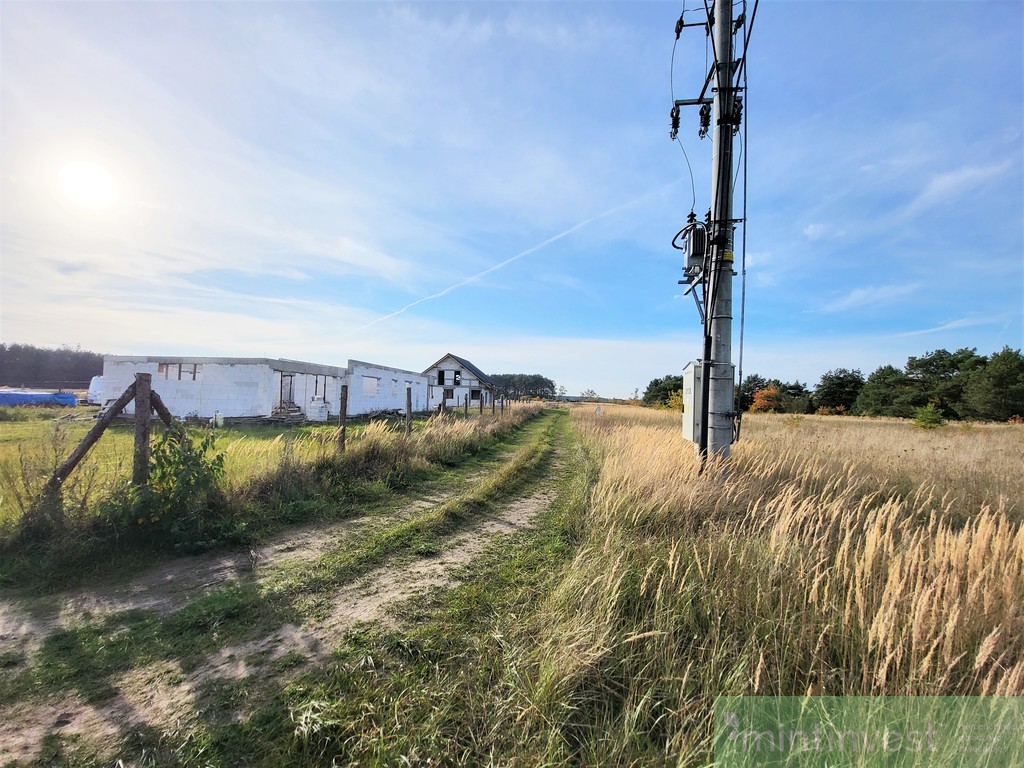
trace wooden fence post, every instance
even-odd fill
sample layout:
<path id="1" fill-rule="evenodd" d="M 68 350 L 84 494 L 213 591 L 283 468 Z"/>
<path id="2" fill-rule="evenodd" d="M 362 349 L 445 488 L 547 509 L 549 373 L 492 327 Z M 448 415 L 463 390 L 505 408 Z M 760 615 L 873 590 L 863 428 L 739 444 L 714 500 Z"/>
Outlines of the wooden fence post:
<path id="1" fill-rule="evenodd" d="M 483 390 L 481 390 L 479 400 L 479 414 L 482 416 L 484 408 L 484 403 Z"/>
<path id="2" fill-rule="evenodd" d="M 136 486 L 142 486 L 147 484 L 149 479 L 150 435 L 150 425 L 152 406 L 151 399 L 152 375 L 147 373 L 136 373 L 135 403 L 135 437 L 133 461 L 132 484 Z"/>
<path id="3" fill-rule="evenodd" d="M 184 439 L 186 433 L 179 423 L 174 422 L 173 417 L 163 402 L 156 390 L 150 390 L 151 405 L 153 409 L 165 424 L 169 430 L 174 432 L 178 435 L 179 439 Z"/>
<path id="4" fill-rule="evenodd" d="M 411 434 L 412 424 L 412 387 L 407 385 L 406 394 L 405 432 L 406 438 Z"/>
<path id="5" fill-rule="evenodd" d="M 341 385 L 340 405 L 338 425 L 339 429 L 338 438 L 338 453 L 344 453 L 346 446 L 346 425 L 347 417 L 348 387 L 347 383 Z"/>
<path id="6" fill-rule="evenodd" d="M 468 419 L 469 393 L 464 394 L 464 414 Z"/>
<path id="7" fill-rule="evenodd" d="M 492 417 L 495 413 L 496 406 L 495 397 L 495 391 L 491 389 L 490 393 L 491 405 L 491 411 Z"/>
<path id="8" fill-rule="evenodd" d="M 132 383 L 110 407 L 105 411 L 71 454 L 56 470 L 47 483 L 44 493 L 59 493 L 62 484 L 84 457 L 92 446 L 99 440 L 105 430 L 135 396 L 136 384 Z"/>

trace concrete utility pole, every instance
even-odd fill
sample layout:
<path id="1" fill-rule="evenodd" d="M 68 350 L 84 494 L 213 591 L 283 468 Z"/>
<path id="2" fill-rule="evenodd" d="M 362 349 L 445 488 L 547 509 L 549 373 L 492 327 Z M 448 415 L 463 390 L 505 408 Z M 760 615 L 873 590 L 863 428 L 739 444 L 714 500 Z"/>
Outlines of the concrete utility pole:
<path id="1" fill-rule="evenodd" d="M 702 422 L 700 448 L 702 458 L 709 454 L 728 457 L 733 438 L 734 394 L 735 385 L 732 361 L 733 232 L 734 228 L 732 190 L 733 136 L 738 120 L 736 96 L 733 80 L 736 64 L 733 60 L 733 0 L 715 0 L 712 36 L 716 64 L 712 119 L 713 131 L 710 246 L 711 250 L 711 268 L 707 283 L 709 316 L 705 328 L 702 387 L 703 400 L 708 414 Z"/>

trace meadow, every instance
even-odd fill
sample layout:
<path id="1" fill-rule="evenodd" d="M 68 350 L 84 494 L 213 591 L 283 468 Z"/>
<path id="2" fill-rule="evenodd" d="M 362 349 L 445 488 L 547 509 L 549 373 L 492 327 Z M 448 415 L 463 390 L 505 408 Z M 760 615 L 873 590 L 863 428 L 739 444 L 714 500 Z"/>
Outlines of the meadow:
<path id="1" fill-rule="evenodd" d="M 80 752 L 73 741 L 50 753 L 54 765 L 76 765 L 82 754 L 168 765 L 611 765 L 706 765 L 712 759 L 713 703 L 718 696 L 1021 696 L 1024 690 L 1024 430 L 1020 425 L 974 424 L 923 430 L 906 421 L 827 416 L 748 415 L 730 460 L 699 471 L 692 447 L 681 439 L 679 413 L 626 406 L 580 406 L 550 411 L 512 432 L 517 453 L 492 454 L 483 475 L 463 468 L 464 494 L 410 517 L 399 514 L 325 558 L 286 577 L 269 573 L 169 616 L 131 612 L 91 621 L 44 644 L 37 658 L 18 659 L 6 690 L 11 697 L 38 696 L 70 679 L 91 697 L 129 695 L 121 681 L 153 669 L 154 659 L 190 660 L 198 648 L 217 657 L 217 634 L 265 632 L 284 619 L 304 627 L 312 605 L 328 611 L 340 585 L 445 558 L 460 532 L 529 498 L 547 500 L 529 526 L 512 528 L 440 585 L 392 606 L 386 616 L 353 625 L 330 643 L 328 658 L 297 652 L 251 676 L 190 681 L 194 709 L 178 713 L 173 726 L 158 719 L 111 751 Z M 281 461 L 282 437 L 230 440 L 244 488 L 248 462 Z M 175 668 L 178 679 L 203 662 L 198 658 Z M 104 662 L 106 645 L 133 649 Z M 315 434 L 302 455 L 316 465 Z"/>
<path id="2" fill-rule="evenodd" d="M 61 409 L 5 408 L 0 425 L 0 554 L 6 553 L 8 562 L 0 564 L 0 584 L 7 580 L 13 557 L 39 572 L 59 565 L 65 581 L 81 574 L 67 566 L 110 557 L 113 552 L 172 547 L 180 552 L 194 552 L 215 547 L 255 542 L 286 525 L 335 518 L 388 495 L 392 489 L 428 479 L 439 468 L 461 462 L 538 413 L 539 405 L 511 403 L 501 415 L 453 412 L 443 418 L 421 415 L 414 420 L 412 435 L 405 440 L 402 419 L 379 420 L 349 419 L 345 454 L 337 454 L 338 427 L 330 425 L 239 425 L 216 430 L 190 426 L 193 444 L 208 438 L 207 458 L 221 457 L 222 467 L 212 499 L 187 499 L 199 506 L 187 512 L 193 517 L 217 522 L 198 537 L 194 526 L 179 527 L 178 542 L 165 536 L 169 515 L 158 521 L 150 508 L 141 517 L 128 494 L 134 436 L 131 422 L 122 419 L 110 427 L 62 487 L 62 522 L 58 531 L 26 534 L 23 523 L 34 507 L 48 478 L 91 427 L 96 408 Z M 168 511 L 185 517 L 186 509 Z M 153 433 L 163 434 L 162 424 Z M 127 523 L 137 519 L 139 528 Z"/>
<path id="3" fill-rule="evenodd" d="M 691 452 L 680 442 L 678 414 L 607 407 L 602 415 L 578 408 L 573 419 L 601 468 L 586 517 L 586 534 L 576 555 L 533 619 L 538 645 L 530 654 L 532 702 L 523 713 L 554 763 L 581 758 L 588 764 L 673 763 L 698 764 L 707 756 L 712 698 L 719 695 L 1021 695 L 1024 691 L 1024 531 L 1024 429 L 1010 425 L 976 425 L 920 431 L 907 422 L 829 417 L 760 416 L 745 418 L 743 440 L 734 447 L 731 463 L 699 474 Z"/>

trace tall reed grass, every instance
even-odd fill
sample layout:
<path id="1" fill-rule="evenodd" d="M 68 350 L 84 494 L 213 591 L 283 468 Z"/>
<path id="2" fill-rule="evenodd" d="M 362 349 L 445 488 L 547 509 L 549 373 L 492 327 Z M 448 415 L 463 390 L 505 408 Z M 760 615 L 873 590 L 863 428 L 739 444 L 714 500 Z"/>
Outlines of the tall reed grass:
<path id="1" fill-rule="evenodd" d="M 692 448 L 681 439 L 677 415 L 606 406 L 601 416 L 580 407 L 573 416 L 601 467 L 582 548 L 533 623 L 540 644 L 527 660 L 521 718 L 547 761 L 603 764 L 659 763 L 701 764 L 709 758 L 711 704 L 716 695 L 1024 695 L 1024 537 L 1021 520 L 1024 485 L 1023 430 L 1008 425 L 922 432 L 905 423 L 830 419 L 751 418 L 728 466 L 717 465 L 699 475 Z"/>

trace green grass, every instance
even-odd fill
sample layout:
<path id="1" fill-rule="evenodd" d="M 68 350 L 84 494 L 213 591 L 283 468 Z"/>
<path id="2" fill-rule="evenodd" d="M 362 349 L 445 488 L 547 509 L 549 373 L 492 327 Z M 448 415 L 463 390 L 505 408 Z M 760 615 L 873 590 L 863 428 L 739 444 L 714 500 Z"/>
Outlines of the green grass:
<path id="1" fill-rule="evenodd" d="M 485 765 L 497 754 L 503 761 L 532 766 L 543 745 L 522 743 L 513 716 L 528 686 L 529 659 L 522 652 L 532 644 L 528 618 L 574 555 L 594 473 L 593 465 L 570 432 L 564 418 L 546 428 L 543 442 L 560 444 L 568 453 L 556 479 L 547 478 L 557 497 L 531 528 L 497 541 L 461 573 L 463 583 L 405 603 L 396 610 L 399 626 L 388 630 L 372 623 L 350 631 L 334 651 L 329 663 L 308 669 L 286 683 L 274 678 L 210 682 L 200 693 L 197 705 L 204 717 L 177 744 L 161 740 L 150 747 L 164 750 L 161 765 L 197 764 L 269 766 L 366 765 Z M 521 491 L 550 471 L 528 444 L 508 466 L 506 481 L 493 479 L 479 496 L 494 500 L 506 497 L 516 486 Z M 442 515 L 435 513 L 430 518 L 439 523 Z"/>
<path id="2" fill-rule="evenodd" d="M 556 430 L 563 425 L 564 415 L 550 415 L 527 424 L 503 446 L 522 444 L 511 457 L 491 458 L 494 471 L 459 495 L 406 521 L 388 521 L 339 543 L 337 548 L 311 563 L 280 570 L 265 586 L 250 578 L 197 598 L 179 611 L 164 617 L 150 611 L 127 611 L 50 635 L 30 663 L 14 657 L 0 671 L 0 700 L 15 701 L 30 695 L 52 695 L 75 690 L 85 701 L 104 702 L 116 694 L 116 678 L 128 670 L 159 661 L 176 661 L 185 672 L 195 668 L 208 654 L 228 644 L 266 635 L 286 623 L 297 624 L 321 614 L 332 591 L 390 560 L 423 555 L 426 542 L 434 549 L 441 548 L 444 538 L 481 515 L 494 510 L 504 499 L 528 489 L 542 477 L 551 455 Z M 299 662 L 294 657 L 276 664 L 290 667 Z"/>
<path id="3" fill-rule="evenodd" d="M 64 488 L 64 527 L 41 534 L 25 531 L 20 523 L 33 487 L 37 492 L 59 459 L 70 452 L 75 430 L 62 422 L 37 428 L 34 439 L 8 445 L 6 456 L 0 450 L 0 493 L 5 501 L 7 518 L 0 515 L 0 584 L 44 591 L 111 576 L 120 578 L 146 563 L 173 553 L 198 552 L 220 546 L 238 546 L 261 542 L 285 527 L 299 523 L 343 519 L 387 505 L 411 487 L 442 486 L 451 468 L 472 467 L 503 449 L 503 436 L 535 412 L 525 408 L 503 420 L 480 419 L 418 420 L 408 442 L 394 424 L 352 424 L 346 453 L 337 455 L 334 427 L 305 425 L 285 432 L 261 426 L 218 432 L 214 452 L 224 451 L 225 479 L 207 500 L 197 499 L 189 524 L 144 510 L 137 513 L 129 488 L 104 467 L 104 457 L 113 452 L 120 463 L 129 454 L 132 436 L 127 428 L 119 425 L 103 437 L 93 455 Z"/>

